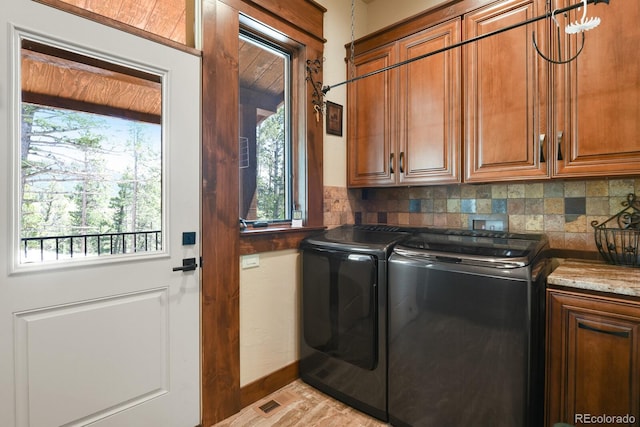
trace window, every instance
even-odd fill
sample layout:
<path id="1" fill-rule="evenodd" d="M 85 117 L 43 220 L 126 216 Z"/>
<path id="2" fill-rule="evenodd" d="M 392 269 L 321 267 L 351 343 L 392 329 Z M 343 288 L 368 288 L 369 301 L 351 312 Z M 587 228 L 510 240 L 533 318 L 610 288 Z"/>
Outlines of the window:
<path id="1" fill-rule="evenodd" d="M 291 121 L 290 94 L 290 80 L 291 58 L 289 53 L 276 45 L 249 33 L 241 33 L 239 47 L 240 118 L 239 153 L 239 172 L 240 178 L 239 217 L 249 221 L 281 222 L 290 220 L 293 208 Z"/>
<path id="2" fill-rule="evenodd" d="M 24 39 L 21 51 L 21 129 L 19 157 L 19 218 L 20 264 L 27 264 L 112 255 L 161 251 L 163 247 L 161 87 L 160 77 Z"/>

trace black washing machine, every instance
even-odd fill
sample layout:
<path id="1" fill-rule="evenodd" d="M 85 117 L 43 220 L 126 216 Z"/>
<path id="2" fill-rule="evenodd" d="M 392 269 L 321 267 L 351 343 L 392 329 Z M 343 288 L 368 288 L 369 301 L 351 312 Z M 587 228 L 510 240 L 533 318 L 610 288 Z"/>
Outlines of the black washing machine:
<path id="1" fill-rule="evenodd" d="M 396 245 L 389 259 L 389 348 L 389 419 L 393 426 L 429 427 L 452 426 L 537 427 L 543 424 L 544 358 L 544 297 L 546 278 L 551 269 L 551 261 L 545 256 L 548 245 L 546 236 L 485 231 L 445 230 L 430 230 L 424 233 L 418 233 Z"/>
<path id="2" fill-rule="evenodd" d="M 387 260 L 395 244 L 409 235 L 397 227 L 385 226 L 348 225 L 329 230 L 320 235 L 306 239 L 301 243 L 302 258 L 301 327 L 299 371 L 302 380 L 329 395 L 361 411 L 384 421 L 388 420 L 387 403 L 387 312 Z"/>

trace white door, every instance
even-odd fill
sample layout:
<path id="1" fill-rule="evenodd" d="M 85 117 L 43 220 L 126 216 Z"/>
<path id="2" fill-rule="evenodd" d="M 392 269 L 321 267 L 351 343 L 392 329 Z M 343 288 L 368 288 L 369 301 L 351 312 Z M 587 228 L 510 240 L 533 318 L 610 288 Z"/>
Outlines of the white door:
<path id="1" fill-rule="evenodd" d="M 189 427 L 197 425 L 200 419 L 199 270 L 173 271 L 187 258 L 199 259 L 199 214 L 200 58 L 160 45 L 28 0 L 4 0 L 0 9 L 0 426 L 146 426 Z M 58 261 L 26 263 L 22 254 L 20 177 L 21 92 L 20 73 L 20 48 L 22 39 L 32 40 L 158 76 L 162 88 L 161 223 L 160 249 L 125 254 L 84 256 Z M 196 232 L 195 242 L 188 241 L 194 236 L 182 232 Z"/>

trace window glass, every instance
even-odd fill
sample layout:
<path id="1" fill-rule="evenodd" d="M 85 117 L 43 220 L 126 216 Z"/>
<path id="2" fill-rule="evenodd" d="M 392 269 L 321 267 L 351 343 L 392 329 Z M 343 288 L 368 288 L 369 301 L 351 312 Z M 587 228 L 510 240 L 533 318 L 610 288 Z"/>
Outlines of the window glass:
<path id="1" fill-rule="evenodd" d="M 240 176 L 240 217 L 248 221 L 290 221 L 292 208 L 290 116 L 289 88 L 290 84 L 290 55 L 285 51 L 254 36 L 241 33 L 239 59 L 240 106 L 239 170 Z"/>
<path id="2" fill-rule="evenodd" d="M 22 50 L 22 82 L 19 209 L 20 263 L 36 263 L 141 252 L 161 251 L 163 247 L 162 170 L 162 134 L 160 121 L 161 86 L 155 77 L 151 80 L 141 77 L 138 71 L 110 65 L 88 58 L 25 41 Z"/>

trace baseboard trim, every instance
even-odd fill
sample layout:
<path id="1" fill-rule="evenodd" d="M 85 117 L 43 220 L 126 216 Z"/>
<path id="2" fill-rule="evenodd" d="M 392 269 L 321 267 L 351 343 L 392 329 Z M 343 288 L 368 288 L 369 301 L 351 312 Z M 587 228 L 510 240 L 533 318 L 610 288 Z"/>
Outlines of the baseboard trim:
<path id="1" fill-rule="evenodd" d="M 242 408 L 250 405 L 283 387 L 299 378 L 299 363 L 297 361 L 266 376 L 244 386 L 240 390 L 240 402 Z"/>

